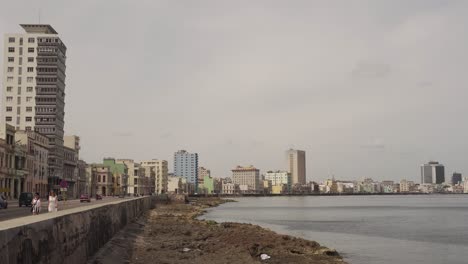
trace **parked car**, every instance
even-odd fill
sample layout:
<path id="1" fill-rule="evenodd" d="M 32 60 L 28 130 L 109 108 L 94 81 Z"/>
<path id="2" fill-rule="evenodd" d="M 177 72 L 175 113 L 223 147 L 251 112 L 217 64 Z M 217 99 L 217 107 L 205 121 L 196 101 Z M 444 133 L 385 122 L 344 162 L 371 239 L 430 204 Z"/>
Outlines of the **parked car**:
<path id="1" fill-rule="evenodd" d="M 26 206 L 31 206 L 31 205 L 33 198 L 33 194 L 30 192 L 23 192 L 25 193 L 21 193 L 19 199 L 19 207 Z"/>
<path id="2" fill-rule="evenodd" d="M 102 196 L 98 194 L 96 194 L 96 200 L 102 200 Z"/>
<path id="3" fill-rule="evenodd" d="M 91 202 L 91 200 L 88 194 L 81 194 L 80 198 L 80 202 L 89 202 L 87 203 Z"/>
<path id="4" fill-rule="evenodd" d="M 8 207 L 8 202 L 5 196 L 1 195 L 0 196 L 0 209 L 7 209 Z"/>
<path id="5" fill-rule="evenodd" d="M 64 195 L 61 194 L 57 195 L 57 199 L 58 201 L 62 201 L 63 200 L 63 196 Z"/>

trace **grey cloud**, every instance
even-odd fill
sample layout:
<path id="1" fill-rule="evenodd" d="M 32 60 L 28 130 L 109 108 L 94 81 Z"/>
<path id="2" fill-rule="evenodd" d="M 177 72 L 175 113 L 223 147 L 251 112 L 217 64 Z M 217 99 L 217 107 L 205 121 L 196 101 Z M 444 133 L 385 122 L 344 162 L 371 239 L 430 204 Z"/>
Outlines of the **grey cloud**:
<path id="1" fill-rule="evenodd" d="M 118 137 L 133 137 L 134 135 L 134 133 L 130 132 L 117 132 L 113 133 L 113 136 Z"/>
<path id="2" fill-rule="evenodd" d="M 352 76 L 358 78 L 380 78 L 387 77 L 391 72 L 391 68 L 389 64 L 374 62 L 359 62 L 352 71 Z"/>

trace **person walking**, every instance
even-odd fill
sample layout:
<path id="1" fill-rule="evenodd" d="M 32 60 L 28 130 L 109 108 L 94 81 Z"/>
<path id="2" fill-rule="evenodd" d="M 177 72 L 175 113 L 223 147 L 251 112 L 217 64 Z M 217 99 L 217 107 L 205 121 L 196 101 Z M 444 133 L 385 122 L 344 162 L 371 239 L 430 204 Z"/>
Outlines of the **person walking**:
<path id="1" fill-rule="evenodd" d="M 39 193 L 35 193 L 35 194 L 34 198 L 32 202 L 32 206 L 31 210 L 34 216 L 40 213 L 41 207 L 41 203 L 39 195 Z"/>
<path id="2" fill-rule="evenodd" d="M 58 208 L 58 198 L 54 191 L 52 189 L 49 194 L 49 198 L 48 209 L 49 212 L 57 212 Z"/>

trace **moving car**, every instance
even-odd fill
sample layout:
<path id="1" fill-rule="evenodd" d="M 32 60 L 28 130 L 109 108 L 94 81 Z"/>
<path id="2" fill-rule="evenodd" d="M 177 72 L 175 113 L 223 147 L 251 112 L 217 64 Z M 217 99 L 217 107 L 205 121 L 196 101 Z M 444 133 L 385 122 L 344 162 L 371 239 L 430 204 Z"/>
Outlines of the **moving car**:
<path id="1" fill-rule="evenodd" d="M 102 196 L 98 194 L 96 194 L 96 200 L 102 200 Z"/>
<path id="2" fill-rule="evenodd" d="M 1 195 L 0 196 L 0 209 L 7 209 L 8 205 L 8 202 L 5 196 Z"/>
<path id="3" fill-rule="evenodd" d="M 80 202 L 89 202 L 87 203 L 91 202 L 91 200 L 88 194 L 81 194 L 80 198 Z"/>
<path id="4" fill-rule="evenodd" d="M 33 194 L 30 192 L 24 192 L 20 194 L 19 201 L 19 207 L 23 206 L 31 206 L 31 205 L 33 198 Z"/>

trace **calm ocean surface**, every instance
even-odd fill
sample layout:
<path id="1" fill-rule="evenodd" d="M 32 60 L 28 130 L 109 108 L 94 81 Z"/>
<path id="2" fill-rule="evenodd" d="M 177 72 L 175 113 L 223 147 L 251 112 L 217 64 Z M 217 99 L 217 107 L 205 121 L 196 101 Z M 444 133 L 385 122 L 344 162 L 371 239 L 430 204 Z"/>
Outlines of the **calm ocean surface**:
<path id="1" fill-rule="evenodd" d="M 230 221 L 257 224 L 283 234 L 288 234 L 316 241 L 325 246 L 337 249 L 346 260 L 353 264 L 368 264 L 423 263 L 468 264 L 468 195 L 422 195 L 420 196 L 356 196 L 282 197 L 236 198 L 237 203 L 227 203 L 215 208 L 211 208 L 202 218 L 223 222 Z"/>

